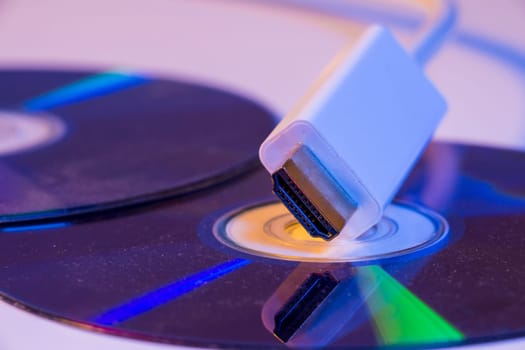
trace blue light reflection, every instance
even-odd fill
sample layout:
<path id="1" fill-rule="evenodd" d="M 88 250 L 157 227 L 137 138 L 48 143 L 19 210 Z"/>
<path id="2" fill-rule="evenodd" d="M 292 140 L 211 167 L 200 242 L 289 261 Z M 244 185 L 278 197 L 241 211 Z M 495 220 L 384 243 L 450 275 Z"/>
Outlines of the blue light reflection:
<path id="1" fill-rule="evenodd" d="M 20 226 L 6 227 L 1 229 L 1 232 L 6 233 L 16 233 L 30 231 L 45 230 L 50 229 L 63 228 L 69 226 L 70 224 L 66 222 L 58 222 L 56 223 L 41 224 L 35 225 L 28 225 Z"/>
<path id="2" fill-rule="evenodd" d="M 251 263 L 251 260 L 241 259 L 235 259 L 210 268 L 189 276 L 147 293 L 109 310 L 94 318 L 92 321 L 101 325 L 112 325 L 120 323 L 140 315 L 161 305 L 169 302 L 173 300 L 229 273 L 239 269 Z"/>
<path id="3" fill-rule="evenodd" d="M 100 96 L 142 84 L 150 81 L 147 78 L 131 74 L 120 72 L 104 72 L 106 73 L 97 74 L 61 87 L 31 99 L 23 103 L 23 108 L 28 111 L 34 112 L 41 111 L 74 103 Z"/>

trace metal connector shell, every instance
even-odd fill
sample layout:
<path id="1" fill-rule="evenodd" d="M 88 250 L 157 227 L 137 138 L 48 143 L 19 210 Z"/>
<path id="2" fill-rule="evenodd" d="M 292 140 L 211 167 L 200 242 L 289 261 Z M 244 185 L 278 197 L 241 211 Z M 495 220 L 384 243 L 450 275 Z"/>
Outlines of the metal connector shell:
<path id="1" fill-rule="evenodd" d="M 312 152 L 305 145 L 299 145 L 294 151 L 289 159 L 284 163 L 283 167 L 272 175 L 274 192 L 309 233 L 312 237 L 318 237 L 329 240 L 335 237 L 342 229 L 347 221 L 356 209 L 356 204 L 322 165 Z"/>

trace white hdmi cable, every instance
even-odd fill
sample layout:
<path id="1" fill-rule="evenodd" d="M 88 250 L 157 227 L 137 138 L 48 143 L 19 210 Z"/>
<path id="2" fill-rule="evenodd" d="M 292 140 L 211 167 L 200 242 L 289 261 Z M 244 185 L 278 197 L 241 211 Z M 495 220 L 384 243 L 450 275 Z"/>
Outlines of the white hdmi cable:
<path id="1" fill-rule="evenodd" d="M 455 19 L 453 12 L 447 13 L 416 48 L 413 58 L 406 52 L 387 29 L 375 26 L 364 32 L 357 42 L 341 51 L 327 67 L 299 103 L 277 126 L 262 144 L 259 151 L 260 160 L 272 177 L 274 192 L 308 232 L 311 236 L 329 240 L 339 235 L 356 238 L 377 223 L 434 133 L 446 110 L 446 103 L 419 65 L 431 56 Z"/>

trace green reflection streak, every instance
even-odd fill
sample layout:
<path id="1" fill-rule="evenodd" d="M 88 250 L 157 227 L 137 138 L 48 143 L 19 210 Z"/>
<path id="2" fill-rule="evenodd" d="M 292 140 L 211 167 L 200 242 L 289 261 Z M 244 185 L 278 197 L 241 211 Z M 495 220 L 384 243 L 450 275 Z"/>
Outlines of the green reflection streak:
<path id="1" fill-rule="evenodd" d="M 385 345 L 423 343 L 437 343 L 464 340 L 463 334 L 402 285 L 379 266 L 357 267 L 357 279 L 360 290 L 366 302 L 374 324 L 377 338 Z"/>

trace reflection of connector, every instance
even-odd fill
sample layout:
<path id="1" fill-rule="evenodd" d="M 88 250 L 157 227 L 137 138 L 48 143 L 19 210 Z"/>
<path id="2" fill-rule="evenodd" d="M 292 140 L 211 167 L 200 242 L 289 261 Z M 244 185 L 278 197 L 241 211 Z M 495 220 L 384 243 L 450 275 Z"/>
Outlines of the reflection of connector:
<path id="1" fill-rule="evenodd" d="M 373 286 L 362 289 L 365 294 L 361 294 L 355 275 L 356 269 L 348 264 L 322 264 L 300 263 L 286 278 L 263 305 L 261 315 L 264 327 L 288 347 L 304 349 L 322 348 L 336 341 L 369 320 L 369 316 L 364 305 L 364 300 Z"/>
<path id="2" fill-rule="evenodd" d="M 313 273 L 306 279 L 300 287 L 283 306 L 279 312 L 275 316 L 275 324 L 274 333 L 282 342 L 287 342 L 298 329 L 303 325 L 306 320 L 327 297 L 339 282 L 328 272 L 323 273 Z"/>
<path id="3" fill-rule="evenodd" d="M 312 236 L 328 240 L 334 237 L 341 231 L 347 218 L 349 218 L 355 210 L 355 204 L 311 152 L 304 146 L 299 146 L 279 170 L 272 175 L 274 187 L 274 192 Z"/>
<path id="4" fill-rule="evenodd" d="M 375 27 L 365 33 L 358 42 L 345 50 L 330 64 L 296 108 L 283 119 L 261 146 L 259 153 L 261 161 L 274 180 L 274 191 L 312 236 L 331 239 L 338 234 L 344 234 L 348 239 L 357 237 L 379 221 L 385 208 L 390 202 L 432 135 L 445 111 L 445 102 L 421 69 L 403 49 L 386 29 Z"/>

